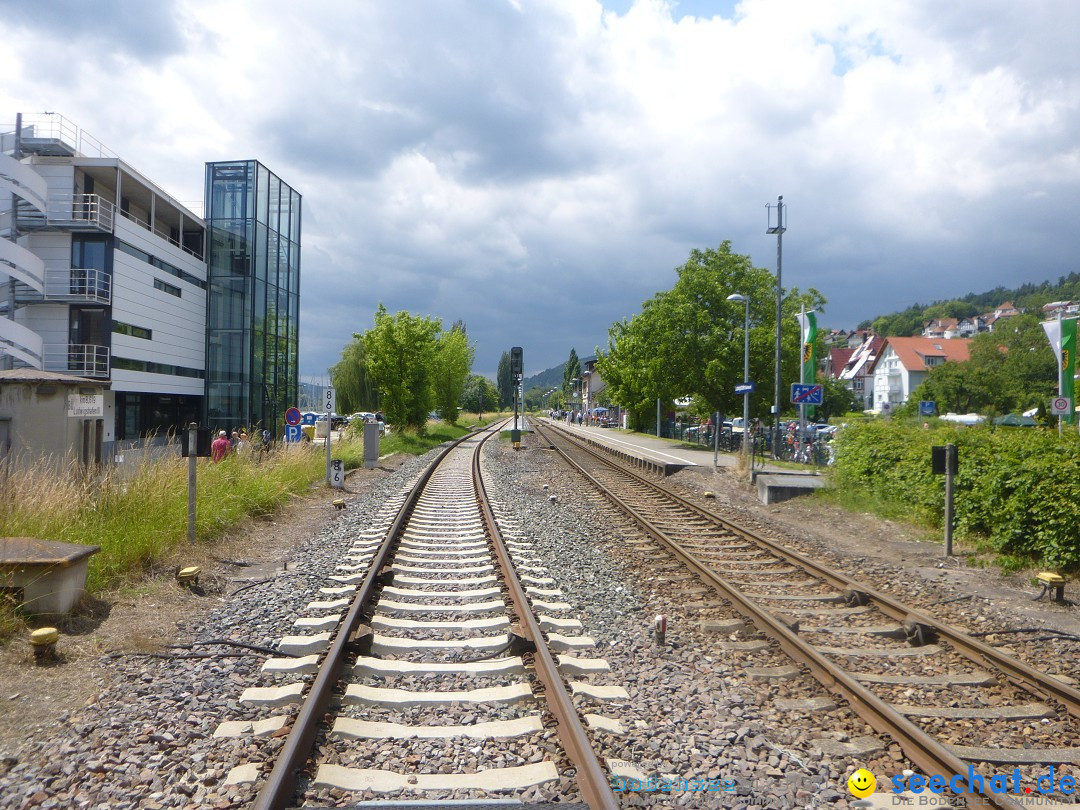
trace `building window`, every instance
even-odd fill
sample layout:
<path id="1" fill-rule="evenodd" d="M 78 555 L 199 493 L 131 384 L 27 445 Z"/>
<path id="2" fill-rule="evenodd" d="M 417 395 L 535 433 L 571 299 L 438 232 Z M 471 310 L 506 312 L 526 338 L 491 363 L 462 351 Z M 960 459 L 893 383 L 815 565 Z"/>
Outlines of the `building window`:
<path id="1" fill-rule="evenodd" d="M 142 250 L 120 240 L 116 240 L 116 249 L 127 254 L 171 275 L 195 286 L 205 289 L 207 285 L 205 281 L 170 264 Z"/>
<path id="2" fill-rule="evenodd" d="M 112 368 L 116 370 L 136 371 L 141 372 L 198 378 L 205 378 L 205 371 L 179 366 L 119 357 L 114 354 L 112 358 Z"/>
<path id="3" fill-rule="evenodd" d="M 154 287 L 157 289 L 177 297 L 181 297 L 181 289 L 173 285 L 167 283 L 159 279 L 155 278 L 154 281 Z"/>
<path id="4" fill-rule="evenodd" d="M 113 332 L 143 339 L 148 340 L 152 340 L 152 330 L 129 324 L 114 321 L 113 328 Z"/>

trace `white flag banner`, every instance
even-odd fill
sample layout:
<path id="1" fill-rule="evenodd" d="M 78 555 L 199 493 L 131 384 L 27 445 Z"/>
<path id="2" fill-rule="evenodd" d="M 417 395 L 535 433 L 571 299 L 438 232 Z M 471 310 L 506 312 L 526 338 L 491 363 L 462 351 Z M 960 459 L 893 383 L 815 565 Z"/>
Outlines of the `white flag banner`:
<path id="1" fill-rule="evenodd" d="M 1059 368 L 1061 365 L 1062 361 L 1061 352 L 1061 347 L 1062 343 L 1061 334 L 1062 329 L 1060 320 L 1049 320 L 1041 323 L 1055 354 Z"/>

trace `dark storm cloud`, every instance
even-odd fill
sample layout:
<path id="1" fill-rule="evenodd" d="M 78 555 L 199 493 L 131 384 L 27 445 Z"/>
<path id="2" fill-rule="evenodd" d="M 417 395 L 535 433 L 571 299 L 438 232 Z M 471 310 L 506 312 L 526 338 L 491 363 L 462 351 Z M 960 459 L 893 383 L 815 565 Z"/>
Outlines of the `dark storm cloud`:
<path id="1" fill-rule="evenodd" d="M 432 159 L 466 183 L 515 182 L 581 170 L 596 160 L 603 147 L 581 136 L 585 114 L 602 103 L 589 90 L 576 86 L 558 44 L 570 37 L 567 18 L 536 4 L 521 12 L 506 4 L 404 2 L 377 6 L 361 20 L 347 13 L 335 28 L 335 48 L 306 52 L 301 76 L 291 75 L 279 99 L 272 100 L 264 124 L 282 154 L 294 155 L 315 171 L 326 171 L 325 150 L 332 145 L 336 159 L 359 177 L 373 177 L 396 155 L 415 151 Z M 316 111 L 316 115 L 296 116 L 297 109 Z"/>

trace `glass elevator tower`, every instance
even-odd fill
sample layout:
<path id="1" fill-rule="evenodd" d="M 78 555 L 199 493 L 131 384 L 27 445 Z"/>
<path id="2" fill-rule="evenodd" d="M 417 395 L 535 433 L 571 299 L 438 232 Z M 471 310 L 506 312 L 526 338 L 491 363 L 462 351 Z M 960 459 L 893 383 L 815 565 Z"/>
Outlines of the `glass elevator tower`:
<path id="1" fill-rule="evenodd" d="M 269 429 L 274 437 L 282 434 L 285 409 L 298 403 L 298 342 L 301 224 L 301 195 L 256 160 L 207 163 L 206 170 L 206 224 L 208 232 L 208 295 L 205 424 L 214 429 Z"/>

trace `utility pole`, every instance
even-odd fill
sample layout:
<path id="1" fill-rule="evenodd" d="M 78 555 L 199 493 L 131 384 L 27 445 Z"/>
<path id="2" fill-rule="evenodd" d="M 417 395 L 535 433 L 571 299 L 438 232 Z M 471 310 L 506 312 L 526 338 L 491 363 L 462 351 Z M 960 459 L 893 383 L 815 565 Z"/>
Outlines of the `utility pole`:
<path id="1" fill-rule="evenodd" d="M 772 441 L 773 457 L 777 458 L 780 441 L 779 418 L 781 407 L 781 360 L 782 308 L 783 292 L 781 276 L 782 272 L 782 236 L 786 229 L 785 208 L 782 195 L 777 197 L 775 225 L 772 219 L 772 205 L 767 205 L 767 235 L 775 234 L 777 238 L 777 250 L 776 273 L 777 295 L 775 349 L 775 382 L 773 411 L 773 437 Z"/>

